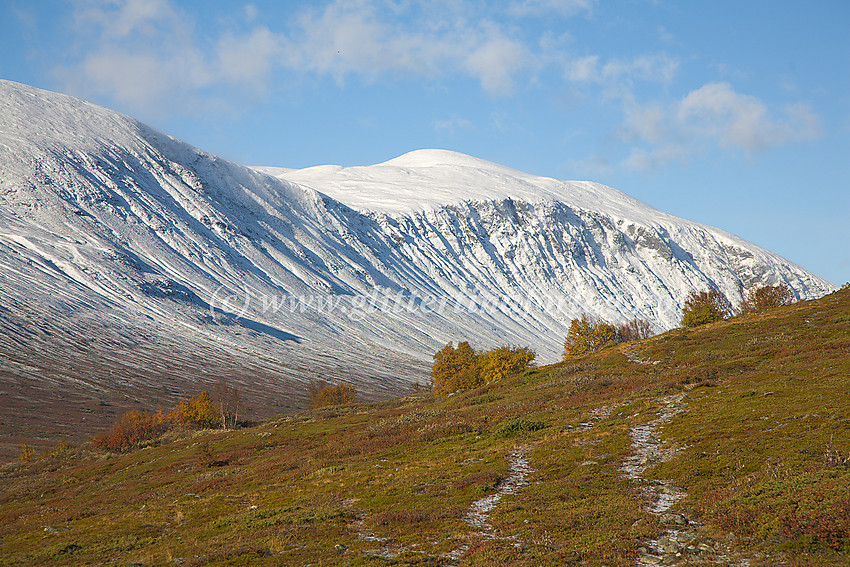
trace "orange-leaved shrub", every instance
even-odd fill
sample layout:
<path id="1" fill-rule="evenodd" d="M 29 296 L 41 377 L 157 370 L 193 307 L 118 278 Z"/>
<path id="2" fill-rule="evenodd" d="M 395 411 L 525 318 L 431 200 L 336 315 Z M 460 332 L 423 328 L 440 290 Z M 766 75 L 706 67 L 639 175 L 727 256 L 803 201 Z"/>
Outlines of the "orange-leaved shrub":
<path id="1" fill-rule="evenodd" d="M 330 406 L 356 402 L 356 390 L 354 386 L 343 383 L 332 385 L 322 381 L 317 382 L 313 381 L 308 387 L 308 393 L 310 400 L 310 408 L 315 409 Z"/>
<path id="2" fill-rule="evenodd" d="M 788 305 L 793 301 L 794 295 L 791 289 L 785 284 L 780 284 L 773 286 L 763 286 L 755 288 L 747 292 L 740 307 L 741 314 L 749 314 L 760 313 L 770 308 Z"/>
<path id="3" fill-rule="evenodd" d="M 103 450 L 118 451 L 138 446 L 147 441 L 153 440 L 170 430 L 178 427 L 199 428 L 214 428 L 223 426 L 220 413 L 210 397 L 209 392 L 205 390 L 187 401 L 181 401 L 175 409 L 166 414 L 161 410 L 155 413 L 142 410 L 131 410 L 122 414 L 109 431 L 95 435 L 92 441 L 95 447 Z"/>
<path id="4" fill-rule="evenodd" d="M 95 447 L 104 450 L 117 451 L 138 445 L 145 441 L 151 440 L 163 434 L 173 426 L 173 418 L 160 411 L 155 414 L 139 410 L 130 410 L 122 415 L 113 425 L 110 431 L 95 435 L 93 441 Z"/>

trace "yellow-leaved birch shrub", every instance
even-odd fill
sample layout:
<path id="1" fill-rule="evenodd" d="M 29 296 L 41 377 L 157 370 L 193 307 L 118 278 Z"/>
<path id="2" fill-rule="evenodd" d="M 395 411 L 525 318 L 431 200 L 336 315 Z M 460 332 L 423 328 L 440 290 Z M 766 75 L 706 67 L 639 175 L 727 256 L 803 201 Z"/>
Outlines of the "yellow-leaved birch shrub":
<path id="1" fill-rule="evenodd" d="M 580 319 L 572 319 L 565 342 L 563 356 L 565 360 L 596 352 L 609 344 L 613 343 L 615 338 L 615 330 L 613 326 L 604 322 L 594 320 L 583 314 Z"/>
<path id="2" fill-rule="evenodd" d="M 182 401 L 174 411 L 175 417 L 177 422 L 189 426 L 203 428 L 216 428 L 224 426 L 221 419 L 221 415 L 218 409 L 213 402 L 208 391 L 204 389 L 201 393 L 190 399 L 188 403 Z"/>
<path id="3" fill-rule="evenodd" d="M 456 347 L 450 342 L 433 356 L 434 362 L 432 370 L 432 385 L 434 393 L 439 396 L 446 396 L 454 392 L 472 389 L 493 381 L 521 372 L 529 367 L 535 357 L 535 353 L 527 347 L 513 347 L 505 346 L 487 351 L 476 351 L 465 341 L 459 343 Z"/>
<path id="4" fill-rule="evenodd" d="M 314 409 L 330 406 L 356 402 L 356 390 L 354 386 L 343 383 L 332 385 L 322 382 L 318 384 L 311 384 L 310 397 L 311 408 Z"/>
<path id="5" fill-rule="evenodd" d="M 480 367 L 479 371 L 482 377 L 483 383 L 489 383 L 521 372 L 530 366 L 535 357 L 535 353 L 529 347 L 513 347 L 503 346 L 492 350 L 481 353 Z"/>
<path id="6" fill-rule="evenodd" d="M 479 362 L 480 355 L 464 340 L 455 348 L 451 342 L 433 355 L 434 364 L 432 368 L 432 384 L 435 395 L 445 396 L 456 391 L 476 387 L 480 385 L 476 368 Z"/>
<path id="7" fill-rule="evenodd" d="M 716 322 L 725 319 L 730 313 L 731 305 L 729 301 L 721 292 L 713 288 L 711 290 L 699 292 L 691 292 L 687 298 L 683 310 L 682 326 L 687 327 L 694 327 L 709 323 Z"/>

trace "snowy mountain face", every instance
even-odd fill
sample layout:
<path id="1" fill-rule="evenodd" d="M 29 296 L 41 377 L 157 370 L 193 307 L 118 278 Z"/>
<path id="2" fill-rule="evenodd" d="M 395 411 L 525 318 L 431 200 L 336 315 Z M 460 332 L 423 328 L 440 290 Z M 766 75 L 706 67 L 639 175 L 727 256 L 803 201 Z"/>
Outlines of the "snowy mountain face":
<path id="1" fill-rule="evenodd" d="M 484 309 L 483 316 L 493 322 L 497 336 L 467 320 L 470 335 L 481 332 L 480 340 L 492 345 L 493 339 L 539 345 L 540 353 L 550 360 L 560 355 L 564 333 L 571 319 L 585 313 L 618 323 L 637 317 L 651 321 L 659 332 L 678 325 L 683 301 L 689 292 L 717 287 L 734 303 L 740 302 L 742 290 L 758 285 L 788 284 L 799 298 L 819 297 L 834 286 L 771 253 L 726 232 L 668 215 L 607 186 L 588 182 L 568 182 L 534 176 L 468 156 L 441 150 L 420 150 L 374 166 L 344 168 L 328 165 L 301 170 L 266 167 L 256 169 L 304 187 L 310 187 L 352 207 L 382 228 L 383 236 L 394 239 L 393 262 L 402 268 L 393 279 L 418 297 L 450 297 L 463 305 L 497 305 L 498 309 Z"/>
<path id="2" fill-rule="evenodd" d="M 117 113 L 65 96 L 0 80 L 0 372 L 12 399 L 26 388 L 41 389 L 44 381 L 97 398 L 116 391 L 134 401 L 160 399 L 164 375 L 173 378 L 172 397 L 194 381 L 206 387 L 219 377 L 239 383 L 257 409 L 303 391 L 303 382 L 318 377 L 350 380 L 370 396 L 385 396 L 427 379 L 431 354 L 448 341 L 467 340 L 482 348 L 505 344 L 533 345 L 541 362 L 558 360 L 570 320 L 584 312 L 615 322 L 645 317 L 660 331 L 676 325 L 687 292 L 715 286 L 736 302 L 743 287 L 784 282 L 801 298 L 815 298 L 834 286 L 771 253 L 727 233 L 667 215 L 606 186 L 536 177 L 455 152 L 420 150 L 375 166 L 347 168 L 325 166 L 300 170 L 242 167 L 197 149 Z"/>

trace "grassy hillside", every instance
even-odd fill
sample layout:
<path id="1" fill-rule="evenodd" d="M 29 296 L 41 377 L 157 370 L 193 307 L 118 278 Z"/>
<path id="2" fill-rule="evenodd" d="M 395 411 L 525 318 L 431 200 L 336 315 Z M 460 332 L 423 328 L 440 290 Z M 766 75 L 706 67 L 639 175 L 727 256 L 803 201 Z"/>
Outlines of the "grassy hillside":
<path id="1" fill-rule="evenodd" d="M 0 478 L 0 564 L 133 564 L 404 565 L 633 565 L 637 564 L 838 565 L 850 563 L 850 289 L 817 300 L 688 330 L 676 330 L 643 342 L 620 345 L 579 360 L 546 367 L 441 400 L 423 392 L 376 405 L 339 406 L 270 421 L 250 429 L 171 434 L 154 445 L 119 455 L 62 446 L 28 463 L 9 463 Z"/>

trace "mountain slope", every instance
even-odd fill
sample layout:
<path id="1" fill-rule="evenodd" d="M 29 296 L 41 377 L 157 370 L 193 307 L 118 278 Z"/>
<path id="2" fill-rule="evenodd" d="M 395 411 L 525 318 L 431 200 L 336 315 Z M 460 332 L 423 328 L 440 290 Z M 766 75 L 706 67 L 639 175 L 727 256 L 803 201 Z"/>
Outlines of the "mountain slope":
<path id="1" fill-rule="evenodd" d="M 481 348 L 505 343 L 534 345 L 542 361 L 557 360 L 570 319 L 585 312 L 616 321 L 645 317 L 659 330 L 676 325 L 681 304 L 689 291 L 715 285 L 734 300 L 744 285 L 786 282 L 800 299 L 820 296 L 833 286 L 768 252 L 724 232 L 670 217 L 610 188 L 587 182 L 565 182 L 532 176 L 462 154 L 433 150 L 414 152 L 372 167 L 257 171 L 221 159 L 154 130 L 130 118 L 70 97 L 0 80 L 0 306 L 0 367 L 5 407 L 35 404 L 45 395 L 79 395 L 85 404 L 114 403 L 116 407 L 172 401 L 174 397 L 225 378 L 242 386 L 252 409 L 265 414 L 296 403 L 305 382 L 318 376 L 354 382 L 369 397 L 390 395 L 426 378 L 431 353 L 450 340 L 468 339 Z"/>
<path id="2" fill-rule="evenodd" d="M 820 299 L 691 329 L 678 329 L 643 342 L 613 346 L 591 356 L 536 369 L 439 400 L 424 392 L 378 404 L 353 404 L 286 416 L 247 429 L 175 432 L 140 449 L 108 455 L 83 447 L 56 446 L 41 457 L 0 467 L 0 564 L 91 563 L 229 565 L 604 565 L 627 567 L 638 565 L 847 565 L 850 558 L 850 404 L 846 403 L 850 380 L 850 288 Z"/>

